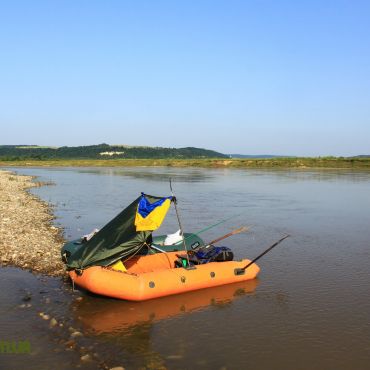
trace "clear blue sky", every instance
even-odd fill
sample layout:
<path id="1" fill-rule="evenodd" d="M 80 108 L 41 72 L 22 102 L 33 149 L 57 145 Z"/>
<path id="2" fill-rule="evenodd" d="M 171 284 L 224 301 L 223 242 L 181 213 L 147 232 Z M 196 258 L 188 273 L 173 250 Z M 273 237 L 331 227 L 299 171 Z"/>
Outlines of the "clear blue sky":
<path id="1" fill-rule="evenodd" d="M 165 1 L 102 1 L 83 0 L 60 1 L 13 1 L 0 1 L 0 144 L 83 145 L 102 143 L 180 147 L 194 146 L 212 149 L 227 153 L 260 154 L 264 153 L 302 155 L 345 155 L 370 154 L 370 1 L 319 0 L 287 1 L 179 0 Z"/>

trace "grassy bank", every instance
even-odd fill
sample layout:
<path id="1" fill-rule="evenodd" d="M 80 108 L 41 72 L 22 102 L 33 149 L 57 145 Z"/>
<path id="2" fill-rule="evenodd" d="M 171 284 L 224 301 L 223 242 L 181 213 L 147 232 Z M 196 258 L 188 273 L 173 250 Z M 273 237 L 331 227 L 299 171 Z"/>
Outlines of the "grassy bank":
<path id="1" fill-rule="evenodd" d="M 361 158 L 357 157 L 349 158 L 340 157 L 292 158 L 282 158 L 272 158 L 260 159 L 256 158 L 236 159 L 109 159 L 105 160 L 85 159 L 55 160 L 32 160 L 0 161 L 0 166 L 29 166 L 52 167 L 121 167 L 142 166 L 157 167 L 155 166 L 180 167 L 226 168 L 303 168 L 360 169 L 370 169 L 370 158 Z"/>

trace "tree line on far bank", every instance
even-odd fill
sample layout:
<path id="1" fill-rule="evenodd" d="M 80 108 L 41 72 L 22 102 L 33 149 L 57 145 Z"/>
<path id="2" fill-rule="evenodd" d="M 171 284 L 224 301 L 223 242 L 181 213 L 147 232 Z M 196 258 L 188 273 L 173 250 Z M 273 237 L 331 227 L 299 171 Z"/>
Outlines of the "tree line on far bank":
<path id="1" fill-rule="evenodd" d="M 66 146 L 57 148 L 27 145 L 4 145 L 0 146 L 0 159 L 4 161 L 31 160 L 82 159 L 138 159 L 165 158 L 182 159 L 205 158 L 228 158 L 229 156 L 215 151 L 193 147 L 179 148 L 145 147 L 113 146 L 106 144 L 99 144 L 99 145 L 68 147 Z"/>

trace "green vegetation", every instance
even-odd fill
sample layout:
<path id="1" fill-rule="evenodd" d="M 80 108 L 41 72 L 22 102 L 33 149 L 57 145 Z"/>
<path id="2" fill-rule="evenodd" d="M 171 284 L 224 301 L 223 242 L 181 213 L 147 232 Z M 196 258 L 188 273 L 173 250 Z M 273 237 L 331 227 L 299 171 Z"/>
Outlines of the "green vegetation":
<path id="1" fill-rule="evenodd" d="M 46 149 L 44 148 L 51 149 L 56 149 L 59 147 L 45 146 L 29 145 L 26 145 L 22 146 L 16 146 L 17 149 Z M 11 145 L 10 147 L 12 147 Z"/>
<path id="2" fill-rule="evenodd" d="M 32 160 L 57 160 L 106 159 L 111 160 L 118 159 L 161 159 L 166 159 L 170 158 L 177 159 L 210 158 L 228 158 L 228 156 L 211 150 L 190 147 L 177 149 L 173 148 L 145 147 L 116 145 L 100 144 L 99 145 L 72 147 L 61 147 L 57 148 L 36 146 L 32 145 L 28 146 L 24 145 L 8 145 L 0 146 L 0 160 L 5 161 Z"/>
<path id="3" fill-rule="evenodd" d="M 370 157 L 354 157 L 350 158 L 338 157 L 297 158 L 296 158 L 279 158 L 253 159 L 206 158 L 188 159 L 175 159 L 171 158 L 147 159 L 77 159 L 34 160 L 24 159 L 25 160 L 0 161 L 0 165 L 5 166 L 45 166 L 49 167 L 58 166 L 97 167 L 111 166 L 114 167 L 147 166 L 188 167 L 219 168 L 292 168 L 304 169 L 309 168 L 346 169 L 370 169 Z"/>

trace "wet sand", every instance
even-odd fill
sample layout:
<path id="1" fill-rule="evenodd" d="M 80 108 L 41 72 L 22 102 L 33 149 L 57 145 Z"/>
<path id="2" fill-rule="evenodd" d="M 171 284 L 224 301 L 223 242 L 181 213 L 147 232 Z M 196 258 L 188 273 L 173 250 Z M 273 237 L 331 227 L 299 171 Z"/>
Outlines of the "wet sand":
<path id="1" fill-rule="evenodd" d="M 64 242 L 61 230 L 52 224 L 54 217 L 48 204 L 30 193 L 28 189 L 48 184 L 39 182 L 33 181 L 33 177 L 17 175 L 11 172 L 5 171 L 0 171 L 0 262 L 2 266 L 14 266 L 53 276 L 61 276 L 65 274 L 65 269 L 60 257 L 60 249 Z"/>

